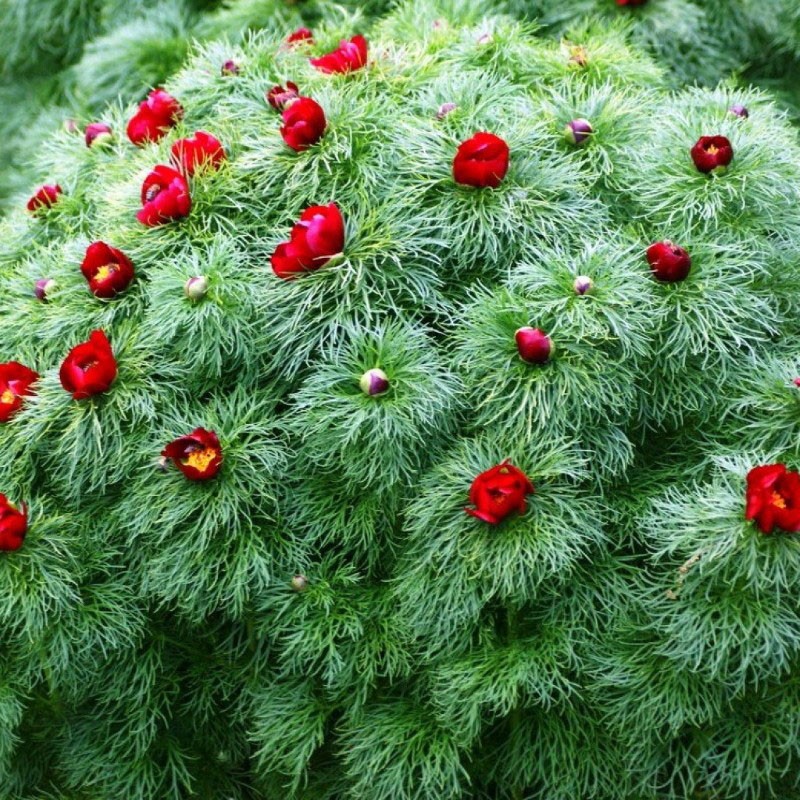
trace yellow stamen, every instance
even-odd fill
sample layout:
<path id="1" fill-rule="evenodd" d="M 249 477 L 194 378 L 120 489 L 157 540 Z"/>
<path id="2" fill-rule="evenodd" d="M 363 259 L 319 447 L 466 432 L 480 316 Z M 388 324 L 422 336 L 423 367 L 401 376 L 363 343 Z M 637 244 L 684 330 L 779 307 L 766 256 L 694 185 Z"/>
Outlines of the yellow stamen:
<path id="1" fill-rule="evenodd" d="M 715 145 L 711 144 L 706 148 L 706 152 L 713 155 L 717 153 L 719 149 Z"/>
<path id="2" fill-rule="evenodd" d="M 188 454 L 186 458 L 181 460 L 184 465 L 190 466 L 203 473 L 207 470 L 210 464 L 217 456 L 217 451 L 212 448 L 205 448 L 201 450 L 195 450 Z"/>
<path id="3" fill-rule="evenodd" d="M 95 281 L 104 281 L 106 280 L 117 271 L 117 264 L 107 264 L 99 267 L 94 277 Z"/>
<path id="4" fill-rule="evenodd" d="M 16 396 L 8 387 L 0 395 L 0 404 L 10 404 L 14 402 Z"/>
<path id="5" fill-rule="evenodd" d="M 771 505 L 780 509 L 786 509 L 786 502 L 783 496 L 776 492 L 772 492 Z"/>

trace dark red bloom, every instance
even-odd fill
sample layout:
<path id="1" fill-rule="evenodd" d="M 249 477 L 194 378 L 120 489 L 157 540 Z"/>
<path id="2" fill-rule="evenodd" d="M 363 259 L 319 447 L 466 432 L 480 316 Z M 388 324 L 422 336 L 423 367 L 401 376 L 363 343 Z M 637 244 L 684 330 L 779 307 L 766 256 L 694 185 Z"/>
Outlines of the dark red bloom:
<path id="1" fill-rule="evenodd" d="M 488 187 L 495 188 L 499 186 L 506 174 L 509 166 L 510 151 L 506 141 L 491 133 L 479 132 L 459 146 L 453 162 L 453 176 L 457 183 L 481 188 Z"/>
<path id="2" fill-rule="evenodd" d="M 105 298 L 110 298 L 123 291 L 129 286 L 134 277 L 134 269 L 132 263 L 122 251 L 112 247 L 101 241 L 97 241 L 89 245 L 81 265 L 81 271 L 88 282 L 90 290 L 98 297 Z"/>
<path id="3" fill-rule="evenodd" d="M 102 330 L 95 330 L 90 335 L 89 340 L 72 348 L 60 367 L 60 378 L 63 388 L 72 394 L 73 398 L 77 400 L 84 399 L 108 391 L 117 376 L 117 363 L 108 339 Z"/>
<path id="4" fill-rule="evenodd" d="M 23 503 L 18 508 L 7 499 L 5 495 L 0 494 L 0 551 L 16 551 L 22 546 L 27 530 L 27 509 Z"/>
<path id="5" fill-rule="evenodd" d="M 364 36 L 357 35 L 348 40 L 342 40 L 337 49 L 318 58 L 310 58 L 310 64 L 322 72 L 328 74 L 335 73 L 346 73 L 363 68 L 367 64 L 368 44 Z"/>
<path id="6" fill-rule="evenodd" d="M 667 240 L 650 245 L 646 252 L 646 257 L 655 278 L 663 282 L 676 282 L 684 280 L 689 274 L 691 267 L 691 257 L 687 251 Z"/>
<path id="7" fill-rule="evenodd" d="M 788 532 L 800 532 L 800 475 L 795 471 L 789 471 L 783 463 L 755 467 L 747 474 L 746 507 L 746 520 L 755 520 L 762 533 L 769 534 L 776 527 Z"/>
<path id="8" fill-rule="evenodd" d="M 515 339 L 520 357 L 528 363 L 535 364 L 542 364 L 546 363 L 552 352 L 553 347 L 552 342 L 549 336 L 538 328 L 526 327 L 522 327 L 515 332 Z"/>
<path id="9" fill-rule="evenodd" d="M 165 458 L 170 459 L 187 478 L 194 481 L 203 481 L 213 478 L 219 471 L 223 458 L 220 442 L 216 434 L 203 428 L 197 428 L 190 434 L 180 437 L 166 446 L 161 455 Z"/>
<path id="10" fill-rule="evenodd" d="M 271 258 L 271 264 L 276 275 L 283 279 L 292 279 L 304 272 L 316 270 L 328 262 L 334 256 L 342 252 L 344 248 L 345 232 L 344 222 L 337 204 L 332 203 L 326 206 L 314 206 L 306 209 L 301 216 L 300 221 L 293 226 L 289 241 L 279 244 Z"/>
<path id="11" fill-rule="evenodd" d="M 91 147 L 95 142 L 102 142 L 108 140 L 112 135 L 112 128 L 108 124 L 100 122 L 88 124 L 85 130 L 85 142 L 87 147 Z"/>
<path id="12" fill-rule="evenodd" d="M 292 101 L 299 97 L 299 90 L 297 85 L 292 82 L 287 82 L 286 87 L 279 85 L 272 87 L 266 94 L 266 98 L 270 106 L 275 109 L 282 112 L 287 106 Z"/>
<path id="13" fill-rule="evenodd" d="M 300 42 L 306 42 L 310 43 L 313 42 L 313 34 L 311 30 L 305 27 L 300 27 L 289 35 L 286 39 L 286 44 L 292 44 Z"/>
<path id="14" fill-rule="evenodd" d="M 158 142 L 182 117 L 184 112 L 180 103 L 172 96 L 162 89 L 154 89 L 140 105 L 137 111 L 127 124 L 127 134 L 131 142 L 140 147 L 148 142 Z"/>
<path id="15" fill-rule="evenodd" d="M 616 0 L 617 6 L 624 6 L 635 7 L 644 5 L 648 0 Z"/>
<path id="16" fill-rule="evenodd" d="M 52 207 L 57 201 L 63 190 L 58 184 L 46 184 L 39 187 L 35 193 L 28 201 L 26 207 L 29 212 L 34 213 L 40 210 Z"/>
<path id="17" fill-rule="evenodd" d="M 24 397 L 33 395 L 32 384 L 38 380 L 39 376 L 36 372 L 16 361 L 12 361 L 0 364 L 0 423 L 8 421 L 22 406 Z"/>
<path id="18" fill-rule="evenodd" d="M 324 111 L 320 105 L 312 99 L 307 97 L 300 97 L 288 105 L 282 112 L 283 123 L 280 129 L 281 135 L 288 146 L 299 152 L 306 150 L 321 139 L 325 132 L 327 123 Z"/>
<path id="19" fill-rule="evenodd" d="M 185 174 L 190 177 L 200 168 L 205 168 L 212 171 L 218 169 L 220 165 L 226 158 L 226 154 L 220 141 L 212 135 L 204 131 L 197 131 L 193 136 L 175 141 L 171 149 L 171 157 L 173 164 Z"/>
<path id="20" fill-rule="evenodd" d="M 191 209 L 191 199 L 187 180 L 180 172 L 166 165 L 157 165 L 147 176 L 143 183 L 141 191 L 141 200 L 143 207 L 136 215 L 138 220 L 148 226 L 154 226 L 187 216 Z"/>
<path id="21" fill-rule="evenodd" d="M 470 489 L 469 498 L 470 502 L 475 508 L 465 508 L 466 513 L 493 525 L 497 524 L 514 511 L 523 514 L 527 509 L 526 496 L 535 492 L 534 486 L 525 474 L 506 460 L 500 464 L 482 473 L 475 478 Z"/>
<path id="22" fill-rule="evenodd" d="M 701 136 L 691 149 L 690 153 L 693 161 L 698 170 L 703 173 L 709 173 L 716 170 L 721 172 L 731 163 L 734 153 L 730 142 L 725 136 Z"/>

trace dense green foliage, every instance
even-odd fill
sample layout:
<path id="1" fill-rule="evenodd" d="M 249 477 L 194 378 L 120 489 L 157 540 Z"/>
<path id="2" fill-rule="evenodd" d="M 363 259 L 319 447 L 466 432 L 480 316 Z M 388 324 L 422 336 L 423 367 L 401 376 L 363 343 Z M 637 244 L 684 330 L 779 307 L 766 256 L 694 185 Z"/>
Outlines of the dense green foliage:
<path id="1" fill-rule="evenodd" d="M 36 395 L 0 432 L 0 492 L 30 507 L 30 530 L 22 549 L 0 555 L 0 796 L 20 800 L 327 798 L 506 798 L 650 800 L 800 798 L 798 703 L 800 538 L 762 534 L 744 518 L 744 475 L 758 463 L 800 463 L 800 363 L 791 345 L 799 326 L 800 152 L 795 129 L 763 89 L 675 87 L 676 76 L 638 45 L 674 0 L 654 0 L 639 21 L 547 21 L 546 31 L 487 2 L 409 0 L 380 17 L 317 4 L 299 10 L 249 0 L 193 19 L 201 42 L 189 48 L 183 28 L 170 29 L 190 58 L 165 84 L 186 109 L 184 119 L 162 142 L 137 149 L 122 134 L 147 78 L 124 69 L 140 38 L 107 33 L 83 50 L 80 75 L 99 90 L 87 105 L 127 92 L 99 115 L 117 132 L 109 146 L 86 148 L 81 134 L 62 130 L 36 141 L 36 182 L 59 182 L 65 193 L 54 207 L 34 217 L 17 204 L 0 227 L 0 361 L 19 360 L 41 373 Z M 190 216 L 158 228 L 136 222 L 141 181 L 153 165 L 168 162 L 171 142 L 202 128 L 220 138 L 229 156 L 219 171 L 194 175 Z M 347 224 L 343 257 L 293 281 L 276 279 L 268 258 L 306 207 L 336 201 Z M 537 486 L 525 513 L 493 527 L 463 513 L 474 476 L 509 457 Z M 76 402 L 59 384 L 59 366 L 70 348 L 98 327 L 109 333 L 120 372 L 108 394 Z M 290 79 L 324 107 L 329 127 L 320 142 L 301 154 L 287 149 L 263 92 Z M 479 129 L 500 135 L 511 145 L 511 170 L 495 190 L 458 186 L 451 177 L 455 148 Z M 225 461 L 215 480 L 197 484 L 158 464 L 163 446 L 200 425 L 219 434 Z M 111 301 L 92 296 L 78 268 L 87 245 L 98 239 L 122 249 L 136 265 L 134 285 Z M 370 65 L 349 75 L 322 75 L 307 62 L 359 30 L 370 39 Z M 672 285 L 653 280 L 643 250 L 661 238 L 681 244 L 693 255 L 690 277 Z M 736 155 L 725 175 L 701 175 L 688 156 L 698 136 L 727 135 Z M 526 324 L 545 329 L 556 344 L 550 363 L 536 367 L 519 360 L 513 333 Z M 360 374 L 376 366 L 389 375 L 390 392 L 371 398 L 359 389 Z M 595 132 L 581 149 L 563 139 L 565 123 L 590 118 Z M 287 49 L 282 41 L 303 20 L 314 22 L 315 44 Z M 184 296 L 184 282 L 197 274 L 209 278 L 209 294 L 195 303 Z M 32 295 L 35 281 L 54 279 L 47 303 Z M 594 282 L 583 296 L 572 285 L 581 274 Z M 102 64 L 117 45 L 122 58 L 114 70 Z M 242 67 L 235 77 L 220 74 L 227 58 Z M 727 111 L 734 102 L 749 107 L 747 120 Z M 289 584 L 298 572 L 309 580 L 303 592 Z"/>

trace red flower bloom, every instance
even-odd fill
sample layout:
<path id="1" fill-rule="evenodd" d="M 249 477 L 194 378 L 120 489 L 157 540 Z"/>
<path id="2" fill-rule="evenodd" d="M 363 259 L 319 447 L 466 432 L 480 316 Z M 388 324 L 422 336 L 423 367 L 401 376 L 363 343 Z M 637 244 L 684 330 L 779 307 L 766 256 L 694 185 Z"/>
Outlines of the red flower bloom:
<path id="1" fill-rule="evenodd" d="M 745 519 L 755 520 L 762 533 L 769 534 L 776 527 L 788 532 L 800 532 L 800 475 L 795 471 L 789 471 L 782 463 L 755 467 L 747 474 L 746 507 Z"/>
<path id="2" fill-rule="evenodd" d="M 113 132 L 111 126 L 105 123 L 99 122 L 88 124 L 85 130 L 85 142 L 87 147 L 91 147 L 95 141 L 101 143 L 111 138 Z"/>
<path id="3" fill-rule="evenodd" d="M 547 362 L 553 350 L 552 342 L 549 336 L 539 328 L 523 327 L 516 331 L 515 338 L 519 355 L 523 361 L 533 364 L 543 364 Z"/>
<path id="4" fill-rule="evenodd" d="M 703 173 L 709 173 L 716 170 L 721 172 L 731 163 L 734 153 L 730 142 L 725 136 L 701 136 L 691 149 L 690 153 L 693 161 L 698 170 Z"/>
<path id="5" fill-rule="evenodd" d="M 655 277 L 662 282 L 676 282 L 684 280 L 689 274 L 691 267 L 691 257 L 687 251 L 668 240 L 652 244 L 648 247 L 646 253 L 647 260 Z"/>
<path id="6" fill-rule="evenodd" d="M 0 364 L 0 423 L 8 421 L 23 405 L 23 398 L 34 394 L 30 387 L 38 380 L 39 375 L 34 371 L 15 361 Z"/>
<path id="7" fill-rule="evenodd" d="M 137 111 L 127 124 L 127 134 L 131 142 L 140 147 L 148 142 L 158 142 L 182 117 L 184 112 L 180 103 L 172 96 L 162 89 L 154 89 L 140 105 Z"/>
<path id="8" fill-rule="evenodd" d="M 500 464 L 482 473 L 475 478 L 470 489 L 469 500 L 475 509 L 465 508 L 466 513 L 493 525 L 497 524 L 514 511 L 523 514 L 527 509 L 526 496 L 535 492 L 534 486 L 525 474 L 506 460 Z"/>
<path id="9" fill-rule="evenodd" d="M 49 208 L 55 204 L 63 190 L 58 184 L 46 184 L 39 187 L 35 193 L 28 201 L 26 207 L 29 212 L 34 213 L 42 209 Z"/>
<path id="10" fill-rule="evenodd" d="M 479 132 L 459 146 L 453 162 L 453 176 L 457 183 L 482 188 L 487 187 L 496 188 L 500 185 L 508 170 L 510 153 L 507 142 L 492 133 Z"/>
<path id="11" fill-rule="evenodd" d="M 143 207 L 136 215 L 138 220 L 148 226 L 154 226 L 187 216 L 191 209 L 191 200 L 188 183 L 181 173 L 166 165 L 157 165 L 147 176 L 143 183 L 141 191 L 141 200 Z"/>
<path id="12" fill-rule="evenodd" d="M 342 39 L 337 49 L 318 58 L 310 58 L 310 64 L 322 72 L 328 74 L 335 73 L 345 73 L 357 70 L 364 67 L 367 62 L 368 44 L 364 36 L 356 35 L 348 41 Z"/>
<path id="13" fill-rule="evenodd" d="M 200 168 L 205 168 L 213 171 L 219 168 L 220 164 L 226 159 L 225 151 L 220 141 L 212 135 L 203 131 L 196 131 L 194 136 L 177 140 L 171 147 L 171 157 L 173 164 L 187 176 L 191 176 Z"/>
<path id="14" fill-rule="evenodd" d="M 300 97 L 285 107 L 282 113 L 283 124 L 280 129 L 281 135 L 288 146 L 298 152 L 304 151 L 321 139 L 325 132 L 327 123 L 324 111 L 320 105 L 312 99 L 307 97 Z"/>
<path id="15" fill-rule="evenodd" d="M 311 30 L 305 27 L 300 27 L 289 35 L 286 40 L 286 44 L 292 44 L 300 42 L 306 42 L 310 43 L 313 42 L 313 35 Z"/>
<path id="16" fill-rule="evenodd" d="M 27 509 L 23 503 L 19 509 L 7 499 L 5 495 L 0 494 L 0 551 L 16 551 L 22 546 L 27 530 Z"/>
<path id="17" fill-rule="evenodd" d="M 84 399 L 107 391 L 117 377 L 117 363 L 108 339 L 102 330 L 95 330 L 90 335 L 89 340 L 74 346 L 65 359 L 60 369 L 60 378 L 63 388 L 72 394 L 73 398 L 77 400 Z"/>
<path id="18" fill-rule="evenodd" d="M 315 270 L 327 263 L 335 255 L 339 254 L 344 249 L 345 230 L 343 218 L 337 205 L 333 203 L 326 206 L 314 206 L 306 209 L 301 216 L 300 221 L 293 226 L 289 241 L 279 244 L 271 258 L 271 264 L 276 275 L 283 279 L 291 279 L 304 272 Z"/>
<path id="19" fill-rule="evenodd" d="M 197 428 L 192 433 L 179 438 L 170 443 L 161 453 L 164 458 L 171 459 L 181 472 L 190 480 L 201 481 L 213 478 L 219 471 L 223 458 L 220 442 L 216 434 L 203 428 Z"/>
<path id="20" fill-rule="evenodd" d="M 289 103 L 299 97 L 299 90 L 297 85 L 292 82 L 287 82 L 286 87 L 279 85 L 272 87 L 266 94 L 266 98 L 270 106 L 279 111 L 283 111 Z"/>
<path id="21" fill-rule="evenodd" d="M 89 245 L 81 265 L 81 271 L 88 282 L 90 290 L 98 297 L 105 298 L 110 298 L 123 291 L 129 286 L 134 277 L 133 265 L 125 254 L 101 241 L 97 241 Z"/>

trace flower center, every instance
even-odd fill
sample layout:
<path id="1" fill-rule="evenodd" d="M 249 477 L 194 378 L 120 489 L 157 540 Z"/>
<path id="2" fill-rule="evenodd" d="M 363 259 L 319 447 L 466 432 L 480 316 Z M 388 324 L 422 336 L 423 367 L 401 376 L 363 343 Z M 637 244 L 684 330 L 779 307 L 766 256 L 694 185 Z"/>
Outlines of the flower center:
<path id="1" fill-rule="evenodd" d="M 4 404 L 4 405 L 13 403 L 16 398 L 16 396 L 10 388 L 6 388 L 0 395 L 0 404 Z"/>
<path id="2" fill-rule="evenodd" d="M 786 501 L 784 497 L 779 493 L 774 491 L 771 498 L 771 505 L 780 509 L 786 509 Z"/>
<path id="3" fill-rule="evenodd" d="M 713 144 L 709 144 L 706 148 L 707 153 L 712 155 L 716 154 L 719 150 L 717 146 Z"/>
<path id="4" fill-rule="evenodd" d="M 181 461 L 185 465 L 190 466 L 202 473 L 206 472 L 211 462 L 217 457 L 217 451 L 207 446 L 206 448 L 193 450 Z"/>
<path id="5" fill-rule="evenodd" d="M 95 280 L 100 281 L 105 281 L 117 272 L 117 265 L 113 263 L 100 266 L 95 274 Z"/>

